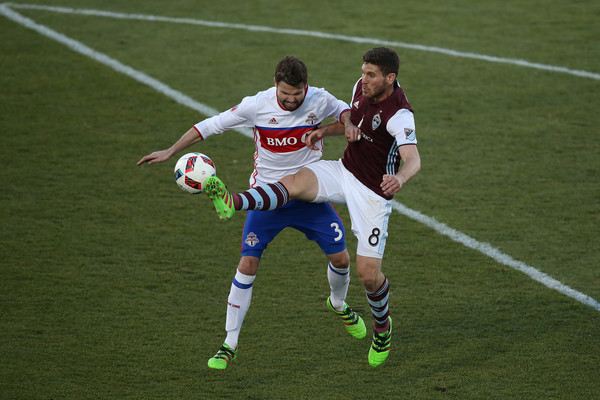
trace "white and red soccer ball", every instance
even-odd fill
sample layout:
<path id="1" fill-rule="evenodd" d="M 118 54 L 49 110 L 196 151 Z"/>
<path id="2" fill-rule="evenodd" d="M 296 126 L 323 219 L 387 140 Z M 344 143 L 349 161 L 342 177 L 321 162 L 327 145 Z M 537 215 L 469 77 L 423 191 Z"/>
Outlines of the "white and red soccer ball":
<path id="1" fill-rule="evenodd" d="M 181 189 L 189 193 L 195 194 L 202 193 L 205 188 L 205 183 L 208 178 L 216 175 L 216 169 L 214 163 L 209 157 L 201 153 L 196 152 L 183 155 L 177 162 L 174 169 L 175 181 Z"/>

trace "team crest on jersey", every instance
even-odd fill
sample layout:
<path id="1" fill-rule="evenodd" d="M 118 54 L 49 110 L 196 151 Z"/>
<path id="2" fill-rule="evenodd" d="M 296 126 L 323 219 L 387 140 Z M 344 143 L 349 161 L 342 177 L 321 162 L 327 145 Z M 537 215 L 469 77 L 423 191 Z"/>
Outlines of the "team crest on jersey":
<path id="1" fill-rule="evenodd" d="M 379 113 L 375 115 L 374 116 L 372 120 L 372 130 L 375 130 L 380 126 L 381 122 L 381 117 Z"/>
<path id="2" fill-rule="evenodd" d="M 255 233 L 251 232 L 246 236 L 245 242 L 248 246 L 253 247 L 260 242 L 259 241 L 259 240 Z"/>
<path id="3" fill-rule="evenodd" d="M 318 122 L 318 118 L 316 114 L 314 113 L 310 113 L 307 118 L 306 121 L 307 124 L 312 125 L 316 124 Z"/>
<path id="4" fill-rule="evenodd" d="M 415 140 L 415 136 L 414 129 L 408 128 L 404 128 L 404 132 L 407 139 L 412 141 Z"/>

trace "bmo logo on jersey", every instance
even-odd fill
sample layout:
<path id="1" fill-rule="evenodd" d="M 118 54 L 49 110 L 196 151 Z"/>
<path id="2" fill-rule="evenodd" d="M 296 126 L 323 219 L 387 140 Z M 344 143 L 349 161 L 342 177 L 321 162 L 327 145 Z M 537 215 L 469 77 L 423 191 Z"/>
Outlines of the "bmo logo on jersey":
<path id="1" fill-rule="evenodd" d="M 314 129 L 313 127 L 301 127 L 303 128 L 278 129 L 258 128 L 260 135 L 260 140 L 262 147 L 272 152 L 277 153 L 294 152 L 306 146 L 304 142 L 306 134 Z"/>
<path id="2" fill-rule="evenodd" d="M 268 137 L 267 139 L 266 137 L 267 144 L 270 146 L 280 147 L 285 146 L 293 146 L 297 144 L 299 140 L 294 137 L 290 137 L 276 138 Z"/>

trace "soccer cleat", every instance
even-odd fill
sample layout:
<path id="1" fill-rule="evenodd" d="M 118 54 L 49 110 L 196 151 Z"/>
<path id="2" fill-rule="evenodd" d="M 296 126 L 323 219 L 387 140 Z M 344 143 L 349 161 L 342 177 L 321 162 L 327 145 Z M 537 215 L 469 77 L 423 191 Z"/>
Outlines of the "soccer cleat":
<path id="1" fill-rule="evenodd" d="M 327 298 L 327 304 L 328 308 L 338 315 L 343 320 L 347 330 L 353 337 L 360 339 L 364 338 L 366 335 L 366 329 L 365 324 L 362 318 L 357 314 L 346 304 L 344 306 L 344 310 L 341 312 L 334 309 L 330 302 L 330 298 Z"/>
<path id="2" fill-rule="evenodd" d="M 376 367 L 380 365 L 385 361 L 389 354 L 391 345 L 392 329 L 392 320 L 389 316 L 389 328 L 387 332 L 381 333 L 374 331 L 371 347 L 369 351 L 368 358 L 369 363 L 372 367 Z"/>
<path id="3" fill-rule="evenodd" d="M 217 176 L 213 176 L 208 178 L 205 184 L 206 189 L 205 190 L 209 197 L 213 202 L 215 209 L 221 220 L 229 220 L 234 215 L 235 211 L 233 204 L 233 199 L 222 181 Z"/>
<path id="4" fill-rule="evenodd" d="M 208 360 L 208 367 L 212 369 L 222 371 L 226 369 L 228 365 L 234 361 L 237 356 L 237 352 L 230 347 L 224 343 L 217 353 L 213 357 Z"/>

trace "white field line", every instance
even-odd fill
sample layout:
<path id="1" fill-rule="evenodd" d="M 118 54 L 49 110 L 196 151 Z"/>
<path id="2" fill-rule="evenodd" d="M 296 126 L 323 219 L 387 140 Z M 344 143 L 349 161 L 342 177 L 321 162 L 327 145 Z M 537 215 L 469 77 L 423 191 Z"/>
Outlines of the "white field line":
<path id="1" fill-rule="evenodd" d="M 567 68 L 531 62 L 524 60 L 498 57 L 468 52 L 464 52 L 432 46 L 426 46 L 417 44 L 351 36 L 295 29 L 285 29 L 262 26 L 202 20 L 187 18 L 179 18 L 140 14 L 132 14 L 90 9 L 79 9 L 31 4 L 23 4 L 3 3 L 8 7 L 14 8 L 44 10 L 59 13 L 74 14 L 105 17 L 119 19 L 166 22 L 197 25 L 211 27 L 231 29 L 240 29 L 255 32 L 263 32 L 330 39 L 358 43 L 364 43 L 444 54 L 454 57 L 467 58 L 491 62 L 508 64 L 566 74 L 591 79 L 600 80 L 600 74 L 581 70 L 575 70 Z"/>
<path id="2" fill-rule="evenodd" d="M 81 43 L 34 21 L 10 9 L 9 5 L 0 3 L 0 14 L 18 23 L 66 46 L 74 51 L 101 63 L 150 87 L 181 104 L 208 116 L 216 115 L 218 111 L 197 101 L 157 80 L 120 62 Z M 600 311 L 600 303 L 592 298 L 560 282 L 538 270 L 501 252 L 487 243 L 480 242 L 430 217 L 409 208 L 394 200 L 392 204 L 394 209 L 402 214 L 427 226 L 457 242 L 476 250 L 502 264 L 524 273 L 544 285 L 595 309 Z M 248 137 L 252 137 L 251 129 L 237 130 Z"/>
<path id="3" fill-rule="evenodd" d="M 10 9 L 13 5 L 5 4 L 0 4 L 0 13 L 16 22 L 66 46 L 72 50 L 92 59 L 109 67 L 116 71 L 124 74 L 154 89 L 181 104 L 197 111 L 204 115 L 211 116 L 218 114 L 219 111 L 199 102 L 159 81 L 140 71 L 134 69 L 102 53 L 96 51 L 82 43 L 55 31 L 28 18 Z M 237 131 L 251 138 L 253 137 L 251 129 L 239 129 Z"/>
<path id="4" fill-rule="evenodd" d="M 517 260 L 493 247 L 488 243 L 480 242 L 475 239 L 440 222 L 433 218 L 423 214 L 418 211 L 409 208 L 392 199 L 394 209 L 404 215 L 427 226 L 457 242 L 462 244 L 467 247 L 476 250 L 500 263 L 522 272 L 534 280 L 548 287 L 575 299 L 580 302 L 600 311 L 600 303 L 589 296 L 577 291 L 537 269 Z"/>

